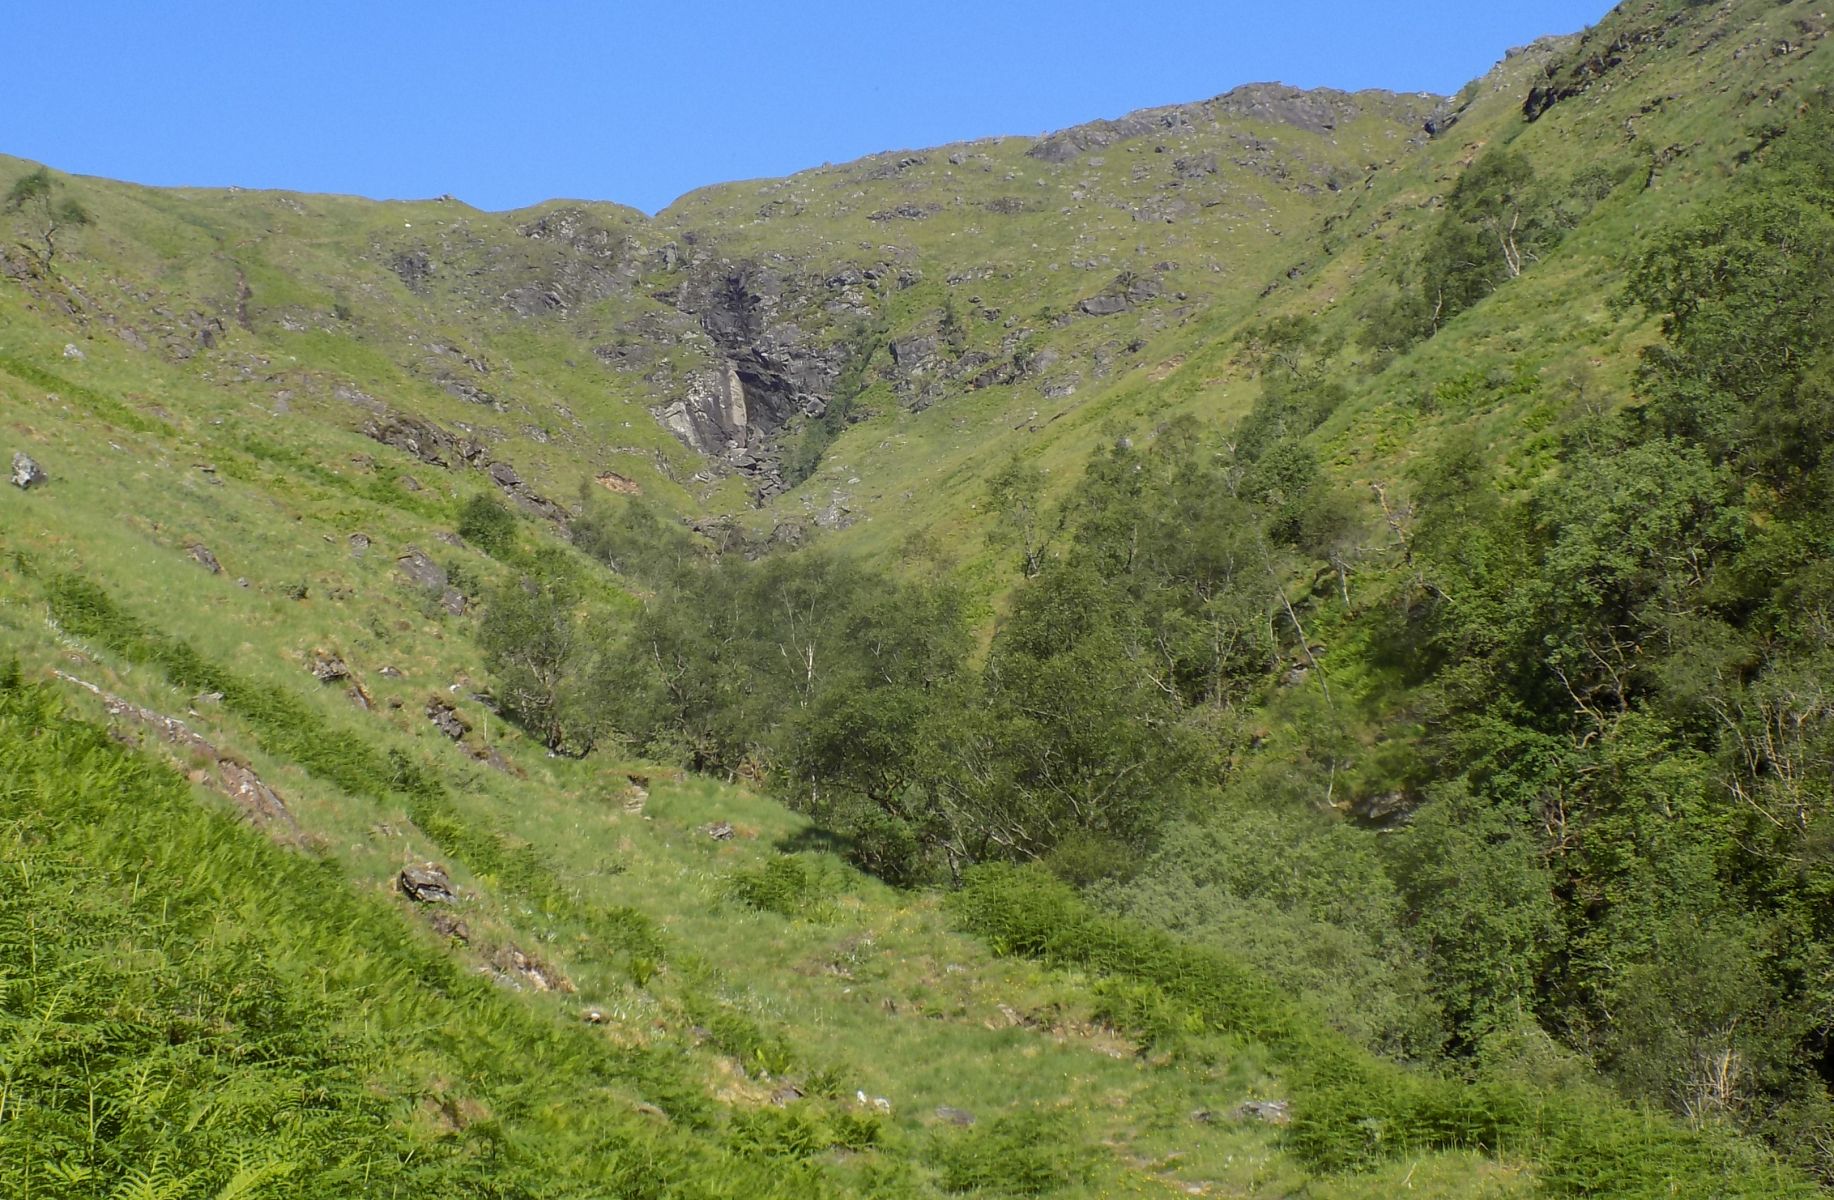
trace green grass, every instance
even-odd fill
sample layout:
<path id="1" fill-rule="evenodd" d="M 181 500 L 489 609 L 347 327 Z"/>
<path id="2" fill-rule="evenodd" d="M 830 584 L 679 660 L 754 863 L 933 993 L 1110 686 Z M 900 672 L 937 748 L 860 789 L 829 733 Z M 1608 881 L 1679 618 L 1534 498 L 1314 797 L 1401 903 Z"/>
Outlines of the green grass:
<path id="1" fill-rule="evenodd" d="M 718 1195 L 1157 1194 L 1186 1185 L 1244 1196 L 1710 1195 L 1739 1166 L 1749 1196 L 1800 1190 L 1720 1141 L 1591 1095 L 1570 1098 L 1424 1076 L 1372 1058 L 1228 957 L 1013 892 L 972 920 L 998 957 L 931 893 L 901 893 L 845 868 L 807 823 L 763 795 L 600 751 L 584 762 L 550 758 L 471 697 L 488 687 L 471 630 L 398 579 L 394 557 L 418 546 L 481 592 L 552 553 L 609 608 L 628 611 L 629 595 L 534 522 L 520 521 L 512 552 L 448 544 L 466 500 L 495 490 L 478 472 L 425 465 L 355 432 L 376 403 L 477 434 L 544 494 L 567 504 L 593 475 L 615 470 L 681 516 L 731 515 L 756 534 L 845 498 L 857 523 L 832 538 L 847 551 L 889 563 L 918 530 L 971 587 L 990 622 L 1014 580 L 1010 557 L 986 545 L 985 477 L 1018 454 L 1067 492 L 1094 446 L 1184 413 L 1228 431 L 1259 392 L 1240 329 L 1277 313 L 1314 315 L 1351 397 L 1311 439 L 1335 480 L 1359 497 L 1371 544 L 1352 585 L 1360 599 L 1401 578 L 1368 484 L 1406 500 L 1410 466 L 1462 427 L 1493 448 L 1509 488 L 1534 482 L 1574 407 L 1627 404 L 1650 325 L 1611 306 L 1626 252 L 1648 231 L 1721 188 L 1772 109 L 1748 97 L 1824 83 L 1821 62 L 1733 53 L 1785 34 L 1802 3 L 1693 12 L 1749 26 L 1705 46 L 1707 25 L 1634 61 L 1631 76 L 1522 125 L 1518 108 L 1537 56 L 1504 62 L 1448 136 L 1418 145 L 1412 100 L 1318 138 L 1284 126 L 1192 127 L 1047 166 L 1015 138 L 976 144 L 886 176 L 882 159 L 694 193 L 654 220 L 601 204 L 583 210 L 633 245 L 629 281 L 562 316 L 514 317 L 499 297 L 558 277 L 564 249 L 516 232 L 537 213 L 483 214 L 459 205 L 73 184 L 97 220 L 71 244 L 72 288 L 0 286 L 0 450 L 28 450 L 54 477 L 31 494 L 0 487 L 0 659 L 16 653 L 33 679 L 59 668 L 186 721 L 279 788 L 306 831 L 298 849 L 272 847 L 173 772 L 108 743 L 93 699 L 12 688 L 0 703 L 0 914 L 39 933 L 0 939 L 0 1035 L 23 1082 L 0 1101 L 0 1173 L 19 1194 L 105 1196 L 137 1170 L 212 1197 L 245 1168 L 255 1195 Z M 671 371 L 619 373 L 593 353 L 672 310 L 654 295 L 682 282 L 659 258 L 669 243 L 702 262 L 769 260 L 794 282 L 785 312 L 824 345 L 845 325 L 807 281 L 885 257 L 921 267 L 921 282 L 874 293 L 890 338 L 927 331 L 952 299 L 969 349 L 998 355 L 1015 335 L 1062 357 L 1041 379 L 944 396 L 913 412 L 883 377 L 804 486 L 756 511 L 737 478 L 713 475 L 649 414 L 711 360 L 697 333 L 666 346 Z M 1651 189 L 1633 178 L 1599 204 L 1548 260 L 1382 369 L 1349 339 L 1474 146 L 1508 141 L 1552 180 L 1677 144 L 1687 150 Z M 1410 723 L 1353 615 L 1308 611 L 1350 741 L 1369 748 Z M 388 887 L 397 869 L 439 858 L 464 890 L 470 947 L 429 935 Z M 1121 317 L 1055 320 L 1119 274 L 1167 262 L 1164 298 Z M 1225 202 L 1169 224 L 1130 213 L 1168 194 L 1173 159 L 1214 148 L 1223 170 L 1188 190 Z M 574 992 L 513 991 L 481 974 L 510 947 L 557 968 Z M 317 647 L 343 654 L 375 703 L 365 712 L 302 669 Z M 1292 1130 L 1191 1116 L 1270 1096 L 1298 1103 Z M 438 373 L 469 371 L 434 343 L 486 362 L 494 409 L 447 394 Z M 1235 131 L 1261 138 L 1309 194 L 1234 162 Z M 409 291 L 387 260 L 422 247 L 442 268 L 426 294 Z M 438 695 L 477 726 L 463 747 L 445 742 L 421 715 Z M 1297 754 L 1278 698 L 1244 720 L 1272 730 L 1264 754 Z M 1384 762 L 1365 754 L 1342 785 L 1358 795 L 1385 787 Z M 943 206 L 923 222 L 868 219 L 904 201 Z M 224 318 L 215 349 L 199 349 L 191 313 Z M 631 773 L 652 778 L 643 812 L 625 811 Z M 237 270 L 248 279 L 250 330 L 233 319 Z M 195 540 L 224 561 L 219 578 L 184 556 Z M 975 1112 L 972 1129 L 937 1124 L 940 1104 Z M 1616 15 L 1612 32 L 1648 23 L 1643 5 Z M 1041 384 L 1074 376 L 1075 394 L 1047 399 Z M 98 1175 L 52 1184 L 65 1163 Z M 805 1100 L 770 1103 L 788 1081 Z"/>

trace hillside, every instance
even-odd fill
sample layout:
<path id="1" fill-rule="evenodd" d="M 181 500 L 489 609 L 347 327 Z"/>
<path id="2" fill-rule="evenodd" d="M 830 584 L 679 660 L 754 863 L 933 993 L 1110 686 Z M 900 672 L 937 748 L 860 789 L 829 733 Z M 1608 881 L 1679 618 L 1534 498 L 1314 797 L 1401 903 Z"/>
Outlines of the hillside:
<path id="1" fill-rule="evenodd" d="M 595 201 L 488 214 L 456 202 L 139 188 L 0 158 L 0 447 L 21 486 L 0 487 L 0 668 L 0 1070 L 0 1179 L 19 1196 L 1816 1196 L 1834 1180 L 1834 704 L 1830 706 L 1834 180 L 1825 15 L 1811 2 L 1630 0 L 1594 29 L 1515 50 L 1454 98 L 1257 86 L 1052 133 L 917 150 L 694 192 L 655 216 Z"/>

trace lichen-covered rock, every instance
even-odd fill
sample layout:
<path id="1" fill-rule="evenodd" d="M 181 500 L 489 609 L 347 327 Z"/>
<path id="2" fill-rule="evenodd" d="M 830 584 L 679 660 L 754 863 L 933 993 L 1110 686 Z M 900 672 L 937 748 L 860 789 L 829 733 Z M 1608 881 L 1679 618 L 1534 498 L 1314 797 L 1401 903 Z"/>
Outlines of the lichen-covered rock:
<path id="1" fill-rule="evenodd" d="M 34 459 L 22 452 L 15 452 L 12 457 L 11 480 L 15 486 L 25 490 L 48 483 L 49 476 Z"/>
<path id="2" fill-rule="evenodd" d="M 418 903 L 454 903 L 458 898 L 457 893 L 444 868 L 435 863 L 426 863 L 416 866 L 405 867 L 397 876 L 397 884 L 403 895 Z"/>

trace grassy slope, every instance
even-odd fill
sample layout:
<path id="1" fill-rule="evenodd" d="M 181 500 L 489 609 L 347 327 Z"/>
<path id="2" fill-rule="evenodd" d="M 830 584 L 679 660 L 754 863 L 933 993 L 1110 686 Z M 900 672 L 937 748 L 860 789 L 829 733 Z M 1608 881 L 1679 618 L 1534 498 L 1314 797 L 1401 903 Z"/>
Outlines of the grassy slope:
<path id="1" fill-rule="evenodd" d="M 615 468 L 687 513 L 743 505 L 735 481 L 694 483 L 695 459 L 652 421 L 641 382 L 597 368 L 589 352 L 595 336 L 651 306 L 639 287 L 557 326 L 506 316 L 491 297 L 554 266 L 546 248 L 510 232 L 530 214 L 494 216 L 439 203 L 378 205 L 334 198 L 159 192 L 83 180 L 79 192 L 97 216 L 68 267 L 78 316 L 50 295 L 0 287 L 0 431 L 53 471 L 48 489 L 0 492 L 0 641 L 37 678 L 57 667 L 186 721 L 247 760 L 284 795 L 310 836 L 304 847 L 387 933 L 348 987 L 326 985 L 343 1022 L 371 1021 L 361 979 L 407 950 L 469 970 L 511 943 L 559 967 L 575 993 L 492 992 L 490 1019 L 469 1008 L 446 1016 L 460 1031 L 497 1021 L 560 1032 L 581 1062 L 648 1045 L 720 1104 L 714 1130 L 689 1139 L 723 1155 L 732 1116 L 766 1104 L 776 1081 L 747 1077 L 743 1055 L 702 1036 L 710 1012 L 735 1011 L 790 1047 L 784 1071 L 891 1098 L 896 1139 L 835 1172 L 858 1187 L 880 1160 L 932 1187 L 925 1130 L 938 1103 L 990 1114 L 1034 1104 L 1066 1107 L 1103 1165 L 1074 1195 L 1161 1194 L 1173 1180 L 1240 1195 L 1289 1195 L 1309 1173 L 1265 1126 L 1193 1124 L 1190 1115 L 1284 1088 L 1264 1049 L 1222 1036 L 1174 1059 L 1139 1058 L 1125 1036 L 1100 1028 L 1089 977 L 996 958 L 952 929 L 931 897 L 898 895 L 821 857 L 834 891 L 818 921 L 747 911 L 726 896 L 727 878 L 807 839 L 804 823 L 756 795 L 704 781 L 658 778 L 644 815 L 624 812 L 627 764 L 549 760 L 468 699 L 482 683 L 467 627 L 396 576 L 394 557 L 417 545 L 476 582 L 499 572 L 482 554 L 437 540 L 482 477 L 413 463 L 351 432 L 365 410 L 350 389 L 446 423 L 495 427 L 501 452 L 547 493 L 566 499 L 584 474 Z M 1604 403 L 1621 399 L 1641 332 L 1605 307 L 1625 244 L 1724 176 L 1775 85 L 1812 78 L 1820 60 L 1733 53 L 1786 30 L 1801 5 L 1743 7 L 1755 31 L 1693 52 L 1686 26 L 1654 79 L 1590 92 L 1524 129 L 1515 110 L 1536 57 L 1505 63 L 1449 136 L 1409 154 L 1402 120 L 1341 132 L 1342 147 L 1306 146 L 1326 171 L 1397 159 L 1358 191 L 1296 199 L 1255 173 L 1228 182 L 1259 203 L 1171 225 L 1064 208 L 1070 193 L 1139 199 L 1133 166 L 1176 158 L 1126 144 L 1060 169 L 1024 157 L 1021 142 L 978 143 L 960 168 L 934 152 L 913 178 L 866 180 L 872 163 L 697 193 L 649 227 L 624 210 L 591 210 L 647 246 L 691 228 L 718 232 L 720 255 L 764 255 L 780 244 L 809 264 L 844 262 L 866 241 L 899 240 L 924 266 L 926 282 L 897 300 L 903 328 L 933 320 L 950 270 L 994 264 L 995 276 L 954 290 L 1029 321 L 1093 292 L 1133 260 L 1175 259 L 1195 311 L 1174 321 L 1169 301 L 1140 314 L 1039 327 L 1084 372 L 1097 345 L 1146 336 L 1145 346 L 1053 408 L 1029 384 L 952 397 L 916 415 L 892 405 L 842 439 L 806 496 L 845 489 L 868 518 L 844 536 L 865 553 L 886 553 L 911 528 L 932 528 L 995 588 L 1000 574 L 981 557 L 977 480 L 1015 451 L 1068 476 L 1111 418 L 1138 426 L 1180 410 L 1227 421 L 1250 403 L 1255 383 L 1234 356 L 1231 332 L 1251 312 L 1317 312 L 1346 333 L 1389 244 L 1404 243 L 1475 145 L 1514 136 L 1552 178 L 1625 155 L 1623 121 L 1638 118 L 1635 148 L 1688 147 L 1654 189 L 1620 188 L 1550 261 L 1364 385 L 1318 439 L 1345 480 L 1394 479 L 1452 423 L 1475 419 L 1522 474 L 1541 469 L 1532 429 L 1578 368 Z M 303 703 L 327 729 L 426 765 L 462 818 L 509 846 L 530 844 L 570 902 L 551 914 L 426 836 L 403 797 L 354 795 L 268 746 L 271 733 L 95 640 L 74 638 L 47 621 L 46 585 L 62 571 L 96 579 L 130 612 L 252 684 Z M 375 1080 L 408 1130 L 425 1094 L 491 1107 L 522 1071 L 513 1046 L 468 1059 L 404 1018 L 382 1014 L 408 1064 Z M 1462 1152 L 1415 1156 L 1362 1175 L 1311 1180 L 1310 1195 L 1511 1195 L 1533 1190 L 1532 1165 Z M 442 859 L 465 888 L 474 949 L 449 948 L 425 932 L 388 883 L 402 863 Z M 417 297 L 381 265 L 387 254 L 434 231 L 480 283 Z M 432 340 L 485 359 L 508 412 L 478 408 L 437 387 Z M 629 950 L 593 920 L 626 905 L 653 918 L 667 944 L 661 970 L 639 987 Z M 1527 357 L 1538 383 L 1532 392 L 1419 404 L 1448 379 Z M 433 694 L 455 702 L 517 773 L 497 772 L 435 734 L 420 712 Z M 303 671 L 315 648 L 341 652 L 379 703 L 365 714 Z M 251 930 L 280 946 L 326 946 L 331 933 L 303 900 Z M 119 888 L 121 828 L 60 844 Z M 1036 213 L 994 219 L 970 204 L 1021 188 L 1049 196 Z M 865 222 L 893 198 L 951 197 L 925 222 Z M 744 218 L 770 199 L 809 193 L 804 224 Z M 8 800 L 34 829 L 66 799 L 53 787 Z M 196 313 L 227 315 L 217 348 L 194 354 Z M 211 576 L 184 555 L 193 538 L 217 552 L 226 573 Z M 235 325 L 236 270 L 249 280 L 251 330 Z M 221 886 L 251 898 L 254 886 L 241 866 L 222 869 Z M 277 964 L 291 979 L 319 979 L 305 953 Z M 1302 262 L 1307 270 L 1256 305 L 1263 284 Z M 697 831 L 718 818 L 740 831 L 722 844 Z M 587 1035 L 575 1030 L 587 1006 L 612 1017 Z M 532 1111 L 565 1100 L 561 1071 Z M 216 831 L 251 856 L 255 833 Z M 101 719 L 91 698 L 70 692 L 77 713 Z M 1691 98 L 1642 113 L 1652 93 Z M 1093 272 L 1069 268 L 1069 257 L 1109 260 Z M 1647 23 L 1646 4 L 1613 19 Z"/>

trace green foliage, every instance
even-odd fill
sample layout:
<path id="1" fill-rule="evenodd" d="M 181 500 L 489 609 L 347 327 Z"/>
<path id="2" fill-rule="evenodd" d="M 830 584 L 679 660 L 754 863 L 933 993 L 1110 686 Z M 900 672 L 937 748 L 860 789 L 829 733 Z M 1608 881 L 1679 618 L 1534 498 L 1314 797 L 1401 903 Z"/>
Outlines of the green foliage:
<path id="1" fill-rule="evenodd" d="M 1169 832 L 1153 855 L 1127 884 L 1103 888 L 1095 896 L 1118 910 L 1204 945 L 1228 948 L 1293 994 L 1311 997 L 1337 1030 L 1391 1057 L 1431 1061 L 1445 1037 L 1441 1010 L 1416 939 L 1409 935 L 1406 899 L 1391 877 L 1382 850 L 1364 833 L 1333 817 L 1316 817 L 1300 792 L 1247 802 L 1248 787 L 1237 783 L 1227 804 Z"/>
<path id="2" fill-rule="evenodd" d="M 1414 940 L 1425 950 L 1438 997 L 1460 1037 L 1477 1039 L 1497 1028 L 1533 1018 L 1540 983 L 1562 951 L 1562 932 L 1554 894 L 1555 880 L 1539 857 L 1537 844 L 1527 832 L 1512 826 L 1502 813 L 1453 786 L 1437 790 L 1395 842 L 1396 877 L 1410 910 L 1408 923 Z"/>
<path id="3" fill-rule="evenodd" d="M 73 229 L 90 224 L 92 219 L 87 209 L 74 197 L 59 194 L 65 185 L 53 178 L 48 170 L 40 167 L 18 178 L 8 189 L 2 209 L 20 218 L 31 241 L 18 243 L 34 257 L 40 270 L 47 273 L 52 270 L 60 236 Z"/>
<path id="4" fill-rule="evenodd" d="M 224 707 L 249 723 L 268 752 L 296 762 L 353 796 L 381 802 L 404 801 L 413 822 L 450 856 L 466 863 L 474 872 L 517 890 L 538 907 L 551 912 L 576 912 L 578 903 L 528 846 L 512 846 L 496 833 L 460 819 L 443 786 L 424 766 L 395 751 L 384 754 L 358 735 L 332 726 L 316 711 L 292 695 L 254 683 L 207 660 L 188 643 L 156 633 L 116 605 L 107 592 L 78 575 L 59 575 L 46 582 L 46 597 L 52 616 L 67 633 L 103 644 L 130 661 L 162 670 L 174 684 L 199 692 L 219 693 Z"/>
<path id="5" fill-rule="evenodd" d="M 871 1150 L 882 1138 L 886 1124 L 880 1114 L 837 1106 L 804 1103 L 785 1108 L 763 1108 L 735 1116 L 729 1137 L 735 1151 L 750 1157 L 790 1161 L 803 1160 L 836 1149 L 858 1153 Z"/>
<path id="6" fill-rule="evenodd" d="M 1094 1160 L 1090 1149 L 1082 1144 L 1071 1122 L 1061 1113 L 1044 1110 L 1024 1110 L 1003 1115 L 970 1128 L 942 1130 L 933 1135 L 931 1149 L 943 1189 L 951 1193 L 980 1193 L 1001 1196 L 1043 1196 L 1088 1179 Z"/>
<path id="7" fill-rule="evenodd" d="M 1108 990 L 1110 1016 L 1148 1019 L 1148 1031 L 1211 1029 L 1258 1041 L 1280 1063 L 1293 1094 L 1293 1122 L 1286 1139 L 1290 1148 L 1322 1170 L 1359 1169 L 1391 1156 L 1460 1147 L 1531 1157 L 1540 1163 L 1544 1190 L 1554 1196 L 1690 1194 L 1753 1198 L 1814 1195 L 1814 1185 L 1711 1128 L 1695 1130 L 1582 1092 L 1551 1093 L 1507 1076 L 1466 1081 L 1407 1071 L 1371 1055 L 1329 1030 L 1305 1004 L 1284 994 L 1256 971 L 1219 953 L 1096 912 L 1061 884 L 1037 871 L 992 865 L 977 869 L 950 905 L 959 921 L 999 951 L 1093 972 L 1121 982 Z"/>
<path id="8" fill-rule="evenodd" d="M 509 509 L 493 497 L 480 493 L 472 497 L 460 508 L 457 531 L 460 536 L 493 557 L 502 559 L 513 555 L 516 544 L 517 521 Z"/>
<path id="9" fill-rule="evenodd" d="M 672 1064 L 646 1054 L 612 1051 L 578 1025 L 560 1026 L 418 939 L 392 911 L 327 868 L 199 806 L 181 777 L 125 750 L 100 729 L 63 716 L 40 688 L 8 686 L 0 703 L 0 1080 L 8 1133 L 0 1139 L 0 1189 L 55 1200 L 148 1194 L 187 1198 L 487 1195 L 522 1200 L 568 1192 L 687 1198 L 825 1195 L 828 1187 L 781 1156 L 753 1165 L 690 1132 L 706 1121 L 706 1102 Z M 578 1104 L 611 1088 L 634 1088 L 668 1107 L 682 1130 L 658 1132 L 618 1103 Z M 422 1099 L 483 1115 L 434 1131 L 413 1118 Z M 874 1135 L 857 1120 L 831 1119 L 831 1145 L 869 1146 Z"/>
<path id="10" fill-rule="evenodd" d="M 1572 220 L 1538 177 L 1530 157 L 1507 147 L 1487 150 L 1465 169 L 1450 194 L 1399 294 L 1391 294 L 1366 315 L 1363 342 L 1372 348 L 1401 348 L 1438 331 L 1445 324 L 1533 266 L 1557 244 Z"/>
<path id="11" fill-rule="evenodd" d="M 817 862 L 785 855 L 778 855 L 753 868 L 739 870 L 729 876 L 725 887 L 733 899 L 746 907 L 791 918 L 823 919 L 835 883 Z"/>
<path id="12" fill-rule="evenodd" d="M 605 659 L 605 649 L 611 640 L 604 618 L 583 606 L 565 579 L 552 577 L 523 578 L 495 590 L 489 597 L 478 627 L 478 644 L 497 684 L 502 708 L 553 751 L 583 754 L 591 750 L 612 720 L 616 679 Z"/>

